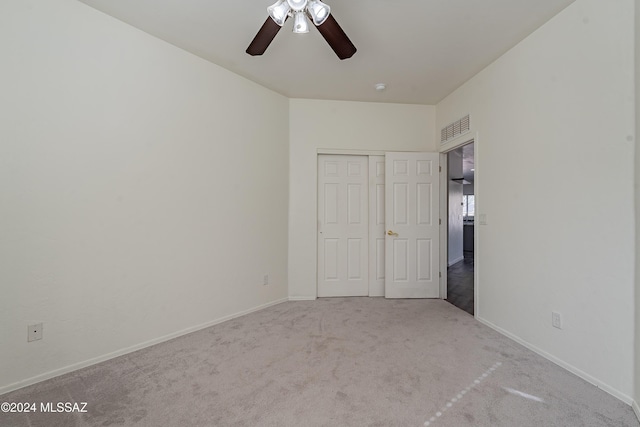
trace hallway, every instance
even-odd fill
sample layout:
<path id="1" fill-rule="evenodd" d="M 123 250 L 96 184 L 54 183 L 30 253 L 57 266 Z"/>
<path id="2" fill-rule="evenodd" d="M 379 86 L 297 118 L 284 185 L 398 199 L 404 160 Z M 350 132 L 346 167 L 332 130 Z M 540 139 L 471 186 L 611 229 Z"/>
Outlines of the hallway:
<path id="1" fill-rule="evenodd" d="M 472 315 L 474 314 L 474 263 L 473 252 L 464 252 L 464 260 L 458 262 L 448 268 L 448 276 L 447 301 Z"/>

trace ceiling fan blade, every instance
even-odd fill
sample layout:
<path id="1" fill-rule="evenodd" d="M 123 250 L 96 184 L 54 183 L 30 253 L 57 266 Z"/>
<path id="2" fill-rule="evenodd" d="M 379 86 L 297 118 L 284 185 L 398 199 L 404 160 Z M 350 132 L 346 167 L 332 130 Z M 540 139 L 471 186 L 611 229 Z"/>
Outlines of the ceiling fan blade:
<path id="1" fill-rule="evenodd" d="M 336 21 L 332 14 L 329 14 L 325 22 L 318 26 L 317 27 L 321 34 L 337 55 L 342 60 L 349 58 L 358 50 L 356 48 Z"/>
<path id="2" fill-rule="evenodd" d="M 271 17 L 267 17 L 265 22 L 260 29 L 248 47 L 246 53 L 253 56 L 262 55 L 266 50 L 278 32 L 281 28 Z"/>

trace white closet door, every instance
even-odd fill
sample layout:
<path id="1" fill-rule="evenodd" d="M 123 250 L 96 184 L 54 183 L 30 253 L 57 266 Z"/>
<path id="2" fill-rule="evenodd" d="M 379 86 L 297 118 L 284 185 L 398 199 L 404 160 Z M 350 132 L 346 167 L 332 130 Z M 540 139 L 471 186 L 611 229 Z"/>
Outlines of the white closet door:
<path id="1" fill-rule="evenodd" d="M 369 156 L 369 296 L 384 296 L 385 282 L 385 189 L 385 156 Z"/>
<path id="2" fill-rule="evenodd" d="M 385 298 L 439 298 L 439 153 L 385 153 L 385 203 L 386 207 L 385 218 L 387 231 L 385 249 Z"/>
<path id="3" fill-rule="evenodd" d="M 368 265 L 368 156 L 329 155 L 318 155 L 318 297 L 347 296 L 365 296 L 369 295 Z"/>

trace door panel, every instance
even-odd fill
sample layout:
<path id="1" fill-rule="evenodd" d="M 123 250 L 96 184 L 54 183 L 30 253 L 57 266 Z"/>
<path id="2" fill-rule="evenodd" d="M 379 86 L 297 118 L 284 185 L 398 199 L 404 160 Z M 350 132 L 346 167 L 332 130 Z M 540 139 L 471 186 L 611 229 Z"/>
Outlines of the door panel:
<path id="1" fill-rule="evenodd" d="M 368 156 L 319 155 L 318 162 L 318 297 L 345 296 L 365 296 L 369 294 L 368 271 L 368 215 Z"/>
<path id="2" fill-rule="evenodd" d="M 439 298 L 439 153 L 385 153 L 385 170 L 388 171 L 385 178 L 386 221 L 385 248 L 385 298 Z"/>
<path id="3" fill-rule="evenodd" d="M 393 250 L 391 259 L 393 260 L 393 274 L 392 276 L 395 282 L 408 282 L 408 243 L 407 239 L 396 238 L 392 240 Z"/>
<path id="4" fill-rule="evenodd" d="M 385 261 L 384 257 L 385 247 L 385 188 L 384 184 L 385 178 L 385 160 L 384 156 L 369 156 L 369 189 L 370 205 L 369 216 L 370 220 L 369 233 L 369 296 L 384 296 L 385 276 Z"/>

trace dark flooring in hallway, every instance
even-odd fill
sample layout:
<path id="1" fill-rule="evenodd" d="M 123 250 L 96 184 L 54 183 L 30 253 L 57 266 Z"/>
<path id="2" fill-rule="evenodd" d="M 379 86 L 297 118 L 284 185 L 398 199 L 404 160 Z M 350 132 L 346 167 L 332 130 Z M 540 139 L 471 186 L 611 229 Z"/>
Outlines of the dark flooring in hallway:
<path id="1" fill-rule="evenodd" d="M 472 315 L 474 314 L 474 263 L 473 252 L 464 252 L 464 260 L 458 262 L 448 268 L 448 272 L 447 301 Z"/>

